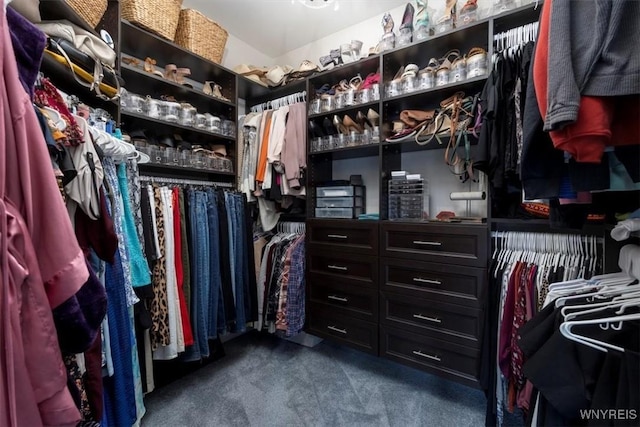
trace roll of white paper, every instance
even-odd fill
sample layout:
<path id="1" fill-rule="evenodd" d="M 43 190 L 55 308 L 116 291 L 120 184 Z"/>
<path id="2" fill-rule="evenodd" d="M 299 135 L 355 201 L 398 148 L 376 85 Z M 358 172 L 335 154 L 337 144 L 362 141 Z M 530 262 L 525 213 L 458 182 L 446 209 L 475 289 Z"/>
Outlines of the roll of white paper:
<path id="1" fill-rule="evenodd" d="M 476 191 L 472 192 L 454 192 L 450 193 L 450 200 L 484 200 L 486 197 L 486 193 L 483 191 Z"/>

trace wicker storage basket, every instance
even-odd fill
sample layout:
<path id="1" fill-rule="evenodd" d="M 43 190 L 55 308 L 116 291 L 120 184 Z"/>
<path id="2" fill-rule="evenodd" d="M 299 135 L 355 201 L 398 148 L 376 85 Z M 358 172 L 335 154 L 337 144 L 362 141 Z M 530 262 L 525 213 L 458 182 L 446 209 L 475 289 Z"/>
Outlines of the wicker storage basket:
<path id="1" fill-rule="evenodd" d="M 183 9 L 180 13 L 180 17 L 178 27 L 175 38 L 175 43 L 213 62 L 217 63 L 221 62 L 228 36 L 228 32 L 218 24 L 206 17 L 198 11 L 191 9 Z"/>
<path id="2" fill-rule="evenodd" d="M 122 18 L 127 20 L 135 25 L 143 28 L 169 40 L 173 40 L 179 20 L 182 0 L 121 0 L 121 10 Z"/>
<path id="3" fill-rule="evenodd" d="M 108 0 L 66 0 L 66 2 L 71 8 L 94 28 L 97 26 L 107 9 L 108 5 Z"/>

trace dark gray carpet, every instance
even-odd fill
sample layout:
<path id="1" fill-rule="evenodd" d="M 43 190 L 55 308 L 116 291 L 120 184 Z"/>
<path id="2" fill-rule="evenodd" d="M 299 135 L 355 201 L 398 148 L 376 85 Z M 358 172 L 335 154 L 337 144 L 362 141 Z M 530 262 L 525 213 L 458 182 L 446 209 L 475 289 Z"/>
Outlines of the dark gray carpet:
<path id="1" fill-rule="evenodd" d="M 148 395 L 145 399 L 147 413 L 142 422 L 143 427 L 170 426 L 350 426 L 435 426 L 484 426 L 485 398 L 481 392 L 399 364 L 325 341 L 313 348 L 308 348 L 273 337 L 250 333 L 225 344 L 226 357 Z"/>

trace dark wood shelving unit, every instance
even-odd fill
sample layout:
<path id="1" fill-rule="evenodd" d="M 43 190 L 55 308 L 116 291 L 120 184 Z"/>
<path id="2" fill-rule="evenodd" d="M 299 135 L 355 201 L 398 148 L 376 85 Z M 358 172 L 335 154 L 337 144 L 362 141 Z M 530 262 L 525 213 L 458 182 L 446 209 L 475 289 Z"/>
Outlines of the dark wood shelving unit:
<path id="1" fill-rule="evenodd" d="M 172 171 L 178 171 L 184 174 L 188 174 L 192 175 L 196 174 L 205 175 L 215 175 L 220 176 L 231 177 L 236 176 L 234 172 L 221 171 L 215 170 L 187 167 L 185 166 L 171 165 L 152 163 L 148 163 L 144 164 L 140 164 L 140 169 L 144 171 L 148 170 L 151 171 L 165 171 L 163 170 Z"/>
<path id="2" fill-rule="evenodd" d="M 178 123 L 164 121 L 159 119 L 152 118 L 143 114 L 122 110 L 121 114 L 125 123 L 127 118 L 133 119 L 132 121 L 139 123 L 144 123 L 150 126 L 160 126 L 166 128 L 172 132 L 177 130 L 179 131 L 183 131 L 205 137 L 215 138 L 216 140 L 231 141 L 235 142 L 236 138 L 234 137 L 214 133 L 192 127 L 182 125 Z"/>
<path id="3" fill-rule="evenodd" d="M 189 68 L 191 72 L 190 78 L 199 82 L 213 81 L 222 86 L 222 94 L 236 94 L 236 73 L 210 61 L 150 32 L 138 27 L 123 19 L 121 25 L 122 36 L 121 47 L 122 53 L 144 61 L 146 57 L 151 57 L 157 61 L 157 66 L 162 68 L 168 64 L 174 64 L 179 67 Z M 235 95 L 229 97 L 235 98 Z"/>
<path id="4" fill-rule="evenodd" d="M 444 92 L 467 91 L 470 89 L 474 89 L 478 87 L 481 89 L 488 77 L 487 75 L 483 75 L 463 80 L 458 82 L 454 82 L 444 85 L 426 89 L 418 90 L 408 93 L 392 97 L 384 98 L 381 100 L 387 105 L 391 105 L 404 102 L 416 98 L 424 98 L 428 95 L 437 94 Z M 422 99 L 417 100 L 422 102 Z"/>
<path id="5" fill-rule="evenodd" d="M 366 115 L 366 111 L 370 108 L 377 110 L 380 104 L 380 100 L 376 101 L 372 101 L 367 103 L 358 104 L 345 107 L 339 109 L 335 109 L 327 112 L 322 112 L 308 115 L 308 118 L 311 119 L 323 118 L 327 116 L 340 115 L 340 114 L 361 111 Z"/>
<path id="6" fill-rule="evenodd" d="M 316 161 L 322 158 L 334 160 L 352 159 L 356 158 L 378 156 L 379 154 L 379 144 L 369 144 L 357 146 L 311 152 L 309 155 Z"/>

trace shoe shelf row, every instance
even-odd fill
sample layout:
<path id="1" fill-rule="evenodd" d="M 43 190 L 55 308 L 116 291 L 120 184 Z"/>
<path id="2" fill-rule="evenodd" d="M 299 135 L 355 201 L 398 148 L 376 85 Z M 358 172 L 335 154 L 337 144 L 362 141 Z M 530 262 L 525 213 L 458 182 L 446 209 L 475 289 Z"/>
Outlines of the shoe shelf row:
<path id="1" fill-rule="evenodd" d="M 393 133 L 393 122 L 399 120 L 401 111 L 414 109 L 427 111 L 440 109 L 440 102 L 462 91 L 467 96 L 473 96 L 481 92 L 491 72 L 494 44 L 493 37 L 496 33 L 528 23 L 537 21 L 540 10 L 534 3 L 474 22 L 439 34 L 407 46 L 400 47 L 313 75 L 308 80 L 309 107 L 308 158 L 307 166 L 309 187 L 307 201 L 308 218 L 313 218 L 315 210 L 315 186 L 334 179 L 349 179 L 349 174 L 361 174 L 369 179 L 367 184 L 368 199 L 376 199 L 370 195 L 377 193 L 378 205 L 376 211 L 371 205 L 371 212 L 379 212 L 381 221 L 388 220 L 388 184 L 392 171 L 399 170 L 422 174 L 432 185 L 432 191 L 436 191 L 440 182 L 452 181 L 454 186 L 461 181 L 454 175 L 449 173 L 448 168 L 444 163 L 443 155 L 450 138 L 446 136 L 435 138 L 425 145 L 419 145 L 413 138 L 400 142 L 385 142 Z M 432 58 L 441 60 L 452 50 L 458 51 L 460 59 L 467 56 L 475 48 L 480 48 L 486 56 L 485 72 L 460 79 L 443 84 L 423 87 L 416 85 L 406 91 L 388 93 L 389 82 L 400 79 L 408 64 L 415 64 L 410 68 L 422 71 L 433 65 Z M 366 114 L 369 109 L 378 115 L 379 143 L 359 146 L 338 146 L 334 143 L 318 145 L 319 130 L 326 135 L 335 135 L 352 129 L 345 129 L 344 121 L 354 122 L 358 111 Z M 331 88 L 357 89 L 357 84 L 373 74 L 378 74 L 380 100 L 331 109 L 322 103 L 321 95 Z M 478 140 L 469 134 L 472 153 Z M 321 100 L 321 111 L 317 112 L 317 96 L 319 92 Z M 457 153 L 462 157 L 465 151 L 463 142 Z M 335 129 L 328 128 L 329 123 L 335 124 Z"/>

